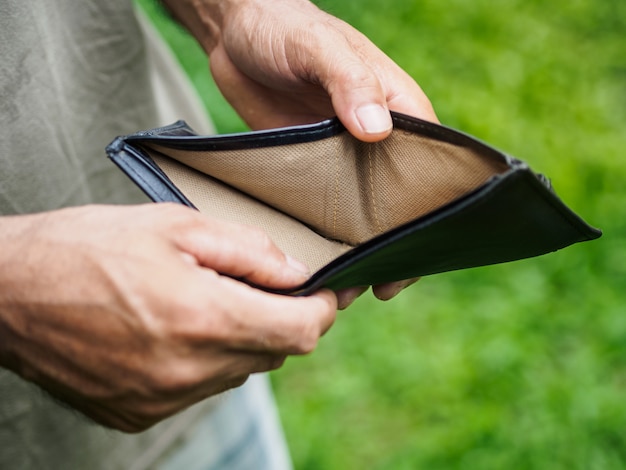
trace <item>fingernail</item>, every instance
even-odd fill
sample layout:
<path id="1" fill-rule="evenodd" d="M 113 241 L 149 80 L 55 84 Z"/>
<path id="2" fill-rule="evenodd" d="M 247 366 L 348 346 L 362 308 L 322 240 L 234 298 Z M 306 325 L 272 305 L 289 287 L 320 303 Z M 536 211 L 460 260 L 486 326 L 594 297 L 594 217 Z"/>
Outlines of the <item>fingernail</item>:
<path id="1" fill-rule="evenodd" d="M 304 276 L 309 276 L 310 274 L 310 270 L 308 266 L 300 261 L 295 259 L 288 255 L 286 255 L 286 260 L 288 265 L 293 269 Z"/>
<path id="2" fill-rule="evenodd" d="M 370 134 L 377 134 L 389 131 L 393 126 L 390 114 L 385 108 L 377 104 L 369 104 L 361 107 L 356 110 L 356 116 L 364 132 Z"/>

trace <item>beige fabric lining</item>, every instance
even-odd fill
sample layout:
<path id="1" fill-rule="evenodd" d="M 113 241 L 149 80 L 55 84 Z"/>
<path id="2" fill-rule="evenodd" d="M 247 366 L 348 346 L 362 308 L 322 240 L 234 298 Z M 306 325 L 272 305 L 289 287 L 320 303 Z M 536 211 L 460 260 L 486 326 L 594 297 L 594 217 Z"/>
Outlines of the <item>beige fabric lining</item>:
<path id="1" fill-rule="evenodd" d="M 311 272 L 315 272 L 352 247 L 346 244 L 324 238 L 298 221 L 235 189 L 169 158 L 154 153 L 151 157 L 195 206 L 204 214 L 221 219 L 262 228 L 280 249 L 303 262 L 310 268 Z"/>
<path id="2" fill-rule="evenodd" d="M 396 129 L 390 137 L 381 142 L 371 144 L 360 142 L 347 133 L 319 141 L 280 146 L 228 151 L 192 151 L 153 146 L 153 157 L 169 177 L 201 211 L 215 216 L 262 227 L 288 253 L 306 262 L 314 271 L 351 247 L 362 243 L 383 232 L 426 214 L 476 189 L 494 175 L 505 172 L 508 168 L 505 161 L 480 155 L 474 150 Z M 167 155 L 174 160 L 163 157 L 159 153 Z"/>

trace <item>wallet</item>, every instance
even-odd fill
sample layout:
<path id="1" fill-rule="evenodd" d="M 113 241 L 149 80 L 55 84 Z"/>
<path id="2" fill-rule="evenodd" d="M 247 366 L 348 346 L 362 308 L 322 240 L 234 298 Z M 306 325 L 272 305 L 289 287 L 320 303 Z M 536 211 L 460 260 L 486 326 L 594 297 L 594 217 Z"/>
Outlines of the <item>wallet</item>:
<path id="1" fill-rule="evenodd" d="M 114 163 L 155 202 L 177 202 L 211 216 L 262 228 L 284 252 L 308 265 L 312 274 L 302 285 L 286 290 L 263 289 L 284 294 L 305 295 L 323 287 L 335 289 L 379 284 L 461 269 L 506 262 L 537 256 L 601 236 L 601 231 L 587 224 L 558 198 L 546 177 L 531 170 L 526 163 L 499 151 L 466 134 L 447 127 L 392 112 L 394 127 L 389 137 L 377 143 L 364 143 L 351 136 L 337 118 L 309 125 L 225 135 L 199 136 L 182 120 L 168 126 L 116 138 L 105 150 Z"/>

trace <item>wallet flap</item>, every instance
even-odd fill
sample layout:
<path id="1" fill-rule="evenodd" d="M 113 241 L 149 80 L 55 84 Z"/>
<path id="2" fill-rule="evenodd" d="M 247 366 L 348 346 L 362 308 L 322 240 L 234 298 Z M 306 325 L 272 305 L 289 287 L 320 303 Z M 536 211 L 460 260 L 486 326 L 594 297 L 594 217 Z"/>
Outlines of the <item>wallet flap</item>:
<path id="1" fill-rule="evenodd" d="M 600 231 L 589 226 L 547 190 L 529 168 L 518 168 L 491 181 L 471 194 L 441 209 L 388 232 L 357 247 L 330 263 L 311 277 L 300 289 L 299 294 L 308 294 L 323 286 L 336 289 L 362 285 L 373 285 L 456 270 L 507 262 L 541 255 L 558 250 L 574 243 L 595 239 L 600 236 Z"/>
<path id="2" fill-rule="evenodd" d="M 322 235 L 354 246 L 449 203 L 483 184 L 490 178 L 508 170 L 509 164 L 504 158 L 485 155 L 475 149 L 441 141 L 397 128 L 386 140 L 374 143 L 360 142 L 344 130 L 318 141 L 281 143 L 269 147 L 234 149 L 203 149 L 191 148 L 171 147 L 144 141 L 145 150 L 151 155 L 160 154 L 197 170 L 254 197 L 311 227 Z"/>

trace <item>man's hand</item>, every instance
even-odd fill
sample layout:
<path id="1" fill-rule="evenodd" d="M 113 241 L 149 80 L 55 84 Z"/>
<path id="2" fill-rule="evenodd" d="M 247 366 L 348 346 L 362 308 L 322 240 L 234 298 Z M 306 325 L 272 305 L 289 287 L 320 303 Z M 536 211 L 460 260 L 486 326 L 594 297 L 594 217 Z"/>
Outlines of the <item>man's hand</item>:
<path id="1" fill-rule="evenodd" d="M 221 0 L 179 1 L 165 0 L 171 11 L 196 37 L 209 56 L 212 74 L 221 91 L 234 108 L 253 129 L 270 128 L 316 122 L 336 115 L 356 138 L 369 142 L 378 141 L 388 136 L 392 128 L 389 109 L 433 121 L 437 119 L 428 99 L 414 80 L 361 33 L 341 20 L 324 12 L 307 0 Z"/>
<path id="2" fill-rule="evenodd" d="M 389 109 L 433 121 L 438 121 L 428 99 L 415 81 L 362 34 L 344 22 L 322 11 L 308 0 L 184 0 L 180 1 L 164 0 L 171 11 L 193 34 L 209 55 L 212 74 L 224 96 L 253 130 L 317 122 L 336 115 L 355 137 L 366 142 L 380 141 L 389 135 L 393 127 Z M 389 299 L 417 280 L 416 279 L 373 287 L 374 294 L 382 300 Z M 338 293 L 340 308 L 347 307 L 365 288 L 353 288 Z"/>
<path id="3" fill-rule="evenodd" d="M 302 265 L 284 256 L 261 231 L 209 219 L 190 209 L 168 203 L 129 207 L 89 206 L 33 215 L 0 218 L 0 364 L 23 376 L 102 424 L 130 432 L 139 431 L 209 396 L 242 384 L 250 374 L 278 368 L 288 355 L 309 353 L 335 319 L 336 298 L 329 290 L 301 298 L 271 295 L 250 287 L 234 278 L 241 278 L 267 287 L 284 288 L 299 284 L 307 278 Z"/>

